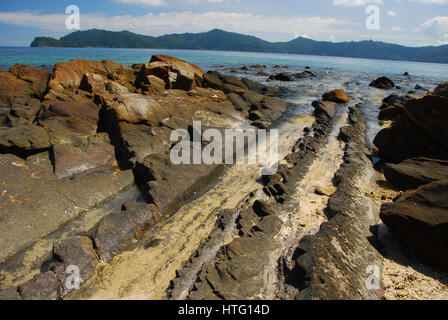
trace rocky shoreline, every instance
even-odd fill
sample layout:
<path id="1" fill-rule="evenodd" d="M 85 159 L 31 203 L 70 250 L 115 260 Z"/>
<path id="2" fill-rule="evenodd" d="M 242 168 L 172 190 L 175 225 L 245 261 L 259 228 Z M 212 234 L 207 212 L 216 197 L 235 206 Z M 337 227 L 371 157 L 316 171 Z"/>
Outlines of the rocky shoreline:
<path id="1" fill-rule="evenodd" d="M 382 299 L 388 289 L 383 282 L 385 251 L 381 236 L 384 225 L 420 259 L 429 265 L 446 271 L 447 181 L 448 141 L 446 84 L 442 84 L 423 98 L 389 96 L 380 108 L 379 120 L 392 122 L 374 138 L 375 150 L 370 150 L 366 135 L 366 121 L 360 106 L 349 106 L 350 97 L 341 89 L 322 92 L 322 99 L 312 103 L 314 114 L 299 131 L 289 114 L 296 106 L 286 100 L 290 90 L 210 71 L 205 73 L 197 66 L 171 56 L 154 55 L 149 63 L 125 67 L 111 61 L 76 60 L 56 64 L 51 73 L 35 67 L 16 65 L 8 72 L 0 72 L 0 184 L 1 212 L 0 299 L 84 299 L 88 298 L 187 299 Z M 204 130 L 250 127 L 260 129 L 279 128 L 282 158 L 277 175 L 261 177 L 257 170 L 226 165 L 187 164 L 175 165 L 170 160 L 170 151 L 176 144 L 169 139 L 173 130 L 182 129 L 192 133 L 194 121 L 201 121 Z M 375 198 L 377 182 L 385 179 L 400 196 Z M 79 291 L 70 285 L 69 266 L 78 266 L 81 281 Z M 395 87 L 390 79 L 379 78 L 370 84 L 380 91 Z M 288 81 L 291 76 L 285 72 L 266 77 L 276 81 Z M 378 270 L 380 277 L 373 287 L 368 285 L 369 273 Z M 296 79 L 319 76 L 306 68 Z M 376 156 L 382 160 L 374 166 L 371 160 Z"/>

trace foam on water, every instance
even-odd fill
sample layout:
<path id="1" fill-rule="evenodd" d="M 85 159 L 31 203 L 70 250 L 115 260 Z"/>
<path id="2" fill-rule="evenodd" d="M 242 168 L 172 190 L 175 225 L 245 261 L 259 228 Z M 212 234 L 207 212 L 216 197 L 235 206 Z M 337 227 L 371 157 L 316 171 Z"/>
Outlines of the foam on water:
<path id="1" fill-rule="evenodd" d="M 378 132 L 382 129 L 384 125 L 378 121 L 379 108 L 383 99 L 392 94 L 403 95 L 410 95 L 414 97 L 419 97 L 425 95 L 427 91 L 421 90 L 415 90 L 415 86 L 419 85 L 424 88 L 431 90 L 443 80 L 427 76 L 418 76 L 412 75 L 410 77 L 399 74 L 389 75 L 399 89 L 383 90 L 373 88 L 369 86 L 370 82 L 381 75 L 370 72 L 362 71 L 355 72 L 348 70 L 338 70 L 335 68 L 326 68 L 322 67 L 312 68 L 310 70 L 318 76 L 316 77 L 304 78 L 289 82 L 268 81 L 268 76 L 261 76 L 256 73 L 262 69 L 241 70 L 241 66 L 217 66 L 209 69 L 214 69 L 226 74 L 241 78 L 245 77 L 271 86 L 288 88 L 293 93 L 287 99 L 297 105 L 292 112 L 295 114 L 311 114 L 313 111 L 311 104 L 314 100 L 320 99 L 324 93 L 334 89 L 343 89 L 351 99 L 349 106 L 359 105 L 367 121 L 368 130 L 367 134 L 370 144 Z M 304 71 L 304 66 L 290 66 L 287 68 L 275 68 L 269 67 L 262 70 L 269 74 L 273 74 L 281 72 L 285 72 L 292 75 Z"/>

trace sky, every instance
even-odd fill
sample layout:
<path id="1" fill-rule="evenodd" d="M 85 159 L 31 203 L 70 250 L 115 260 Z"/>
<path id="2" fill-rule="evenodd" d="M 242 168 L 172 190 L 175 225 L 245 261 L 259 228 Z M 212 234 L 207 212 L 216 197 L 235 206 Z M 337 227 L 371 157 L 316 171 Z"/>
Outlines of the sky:
<path id="1" fill-rule="evenodd" d="M 66 28 L 67 6 L 76 5 L 80 12 L 80 30 L 86 30 L 94 28 L 115 31 L 127 30 L 141 34 L 155 36 L 173 33 L 204 32 L 217 28 L 229 31 L 252 35 L 268 41 L 288 41 L 301 36 L 317 40 L 339 42 L 344 41 L 375 40 L 413 46 L 437 45 L 448 44 L 448 0 L 67 0 L 44 0 L 34 1 L 14 0 L 0 0 L 0 46 L 29 46 L 35 36 L 49 36 L 58 38 L 74 31 Z"/>

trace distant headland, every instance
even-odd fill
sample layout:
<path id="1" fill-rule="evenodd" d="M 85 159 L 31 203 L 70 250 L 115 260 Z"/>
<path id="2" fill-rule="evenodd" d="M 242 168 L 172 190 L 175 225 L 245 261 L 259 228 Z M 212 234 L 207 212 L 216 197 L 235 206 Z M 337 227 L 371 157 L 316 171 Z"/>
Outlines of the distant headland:
<path id="1" fill-rule="evenodd" d="M 172 34 L 155 37 L 136 34 L 128 31 L 115 32 L 111 31 L 94 29 L 74 32 L 58 39 L 47 37 L 36 37 L 30 47 L 69 47 L 120 48 L 138 48 L 171 49 L 212 50 L 281 53 L 328 56 L 411 61 L 420 62 L 448 63 L 448 45 L 421 47 L 410 47 L 394 44 L 369 40 L 356 42 L 335 42 L 317 41 L 302 37 L 286 42 L 270 42 L 251 36 L 215 29 L 208 32 L 197 33 Z"/>

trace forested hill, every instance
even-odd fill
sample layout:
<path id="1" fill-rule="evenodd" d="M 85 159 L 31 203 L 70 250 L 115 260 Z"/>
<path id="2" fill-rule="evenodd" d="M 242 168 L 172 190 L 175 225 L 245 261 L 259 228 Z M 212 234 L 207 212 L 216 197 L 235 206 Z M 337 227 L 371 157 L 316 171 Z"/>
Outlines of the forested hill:
<path id="1" fill-rule="evenodd" d="M 77 31 L 58 39 L 46 37 L 36 37 L 31 44 L 32 47 L 90 47 L 113 48 L 153 48 L 176 49 L 211 50 L 236 51 L 264 52 L 333 56 L 379 59 L 414 61 L 448 63 L 448 45 L 433 47 L 409 47 L 376 41 L 342 42 L 338 43 L 318 41 L 300 37 L 288 42 L 270 42 L 251 36 L 216 29 L 203 33 L 197 33 L 173 34 L 155 37 L 136 34 L 128 31 L 116 32 L 94 29 L 85 31 Z"/>

